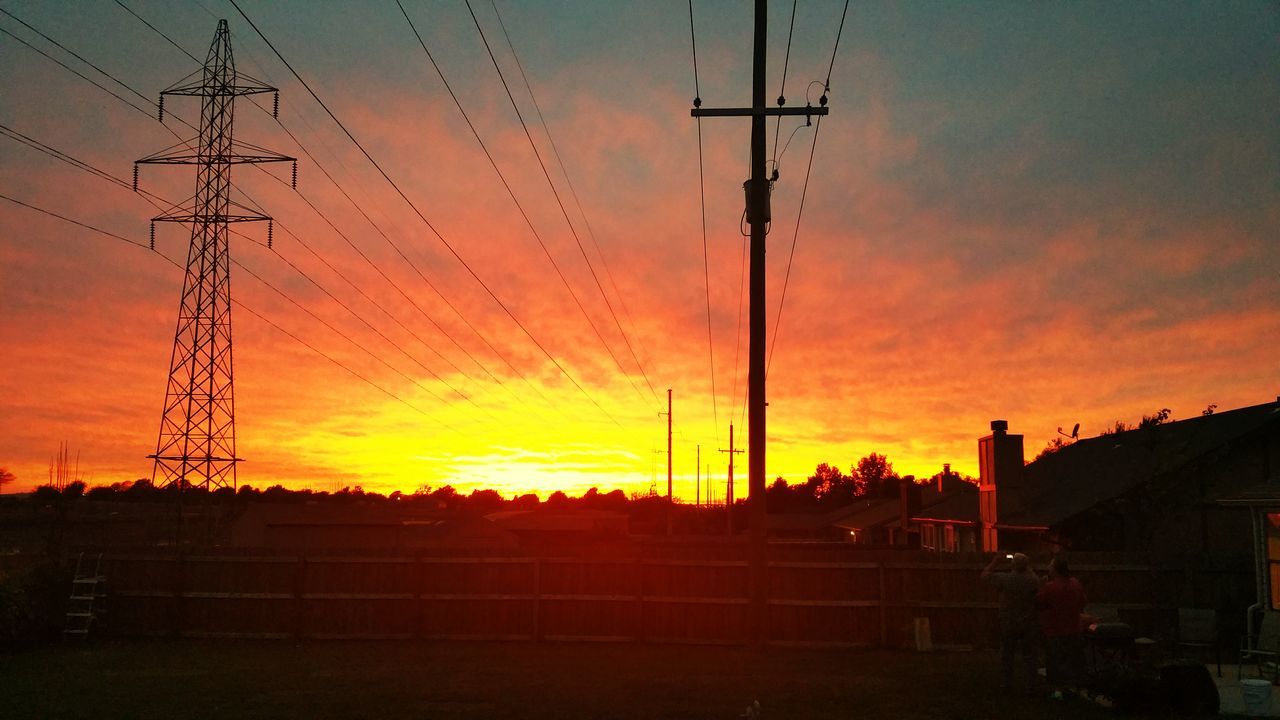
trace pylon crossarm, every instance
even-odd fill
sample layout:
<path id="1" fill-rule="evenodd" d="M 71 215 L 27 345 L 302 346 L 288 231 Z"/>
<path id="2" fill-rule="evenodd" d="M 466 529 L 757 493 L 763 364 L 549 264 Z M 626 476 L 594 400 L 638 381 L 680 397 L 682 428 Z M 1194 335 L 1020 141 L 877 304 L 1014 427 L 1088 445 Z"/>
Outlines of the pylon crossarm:
<path id="1" fill-rule="evenodd" d="M 276 162 L 295 162 L 296 158 L 283 155 L 264 155 L 242 154 L 237 153 L 212 158 L 216 161 L 234 164 L 252 164 Z M 137 161 L 140 164 L 197 164 L 210 160 L 196 153 L 185 153 L 154 157 Z"/>
<path id="2" fill-rule="evenodd" d="M 231 223 L 265 221 L 271 221 L 272 217 L 260 214 L 226 215 L 202 215 L 188 209 L 187 212 L 167 214 L 152 218 L 151 222 L 172 222 L 183 223 L 206 222 L 213 223 L 220 222 Z"/>
<path id="3" fill-rule="evenodd" d="M 234 84 L 209 86 L 204 84 L 203 78 L 200 83 L 175 88 L 163 91 L 162 95 L 198 97 L 225 96 L 243 96 L 278 92 L 276 88 L 260 85 L 244 85 Z"/>

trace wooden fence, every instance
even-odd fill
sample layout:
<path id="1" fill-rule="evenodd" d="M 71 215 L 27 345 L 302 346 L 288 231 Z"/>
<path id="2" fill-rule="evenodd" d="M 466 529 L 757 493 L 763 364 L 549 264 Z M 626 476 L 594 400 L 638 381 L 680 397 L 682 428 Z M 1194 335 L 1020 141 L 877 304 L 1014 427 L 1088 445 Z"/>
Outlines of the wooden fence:
<path id="1" fill-rule="evenodd" d="M 745 560 L 634 558 L 622 559 L 507 557 L 153 556 L 109 556 L 105 562 L 110 589 L 103 629 L 116 634 L 209 637 L 350 639 L 439 638 L 623 641 L 735 644 L 747 637 L 748 571 Z M 773 559 L 768 566 L 768 641 L 782 645 L 903 646 L 914 618 L 928 617 L 935 644 L 984 646 L 996 640 L 997 608 L 995 590 L 979 581 L 979 561 L 943 562 L 925 553 L 900 553 L 862 560 Z M 1233 605 L 1235 600 L 1205 600 L 1199 588 L 1253 585 L 1235 565 L 1206 574 L 1205 570 L 1113 562 L 1075 565 L 1092 602 L 1112 605 L 1143 634 L 1168 637 L 1179 606 Z"/>

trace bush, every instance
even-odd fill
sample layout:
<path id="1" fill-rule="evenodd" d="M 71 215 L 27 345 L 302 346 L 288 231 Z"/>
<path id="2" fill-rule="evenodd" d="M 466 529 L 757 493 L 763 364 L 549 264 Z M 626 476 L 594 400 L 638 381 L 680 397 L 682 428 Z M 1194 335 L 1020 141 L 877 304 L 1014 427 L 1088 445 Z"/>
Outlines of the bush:
<path id="1" fill-rule="evenodd" d="M 47 561 L 20 571 L 0 575 L 0 650 L 12 650 L 56 639 L 64 619 L 66 600 L 70 592 L 70 573 L 56 562 Z"/>

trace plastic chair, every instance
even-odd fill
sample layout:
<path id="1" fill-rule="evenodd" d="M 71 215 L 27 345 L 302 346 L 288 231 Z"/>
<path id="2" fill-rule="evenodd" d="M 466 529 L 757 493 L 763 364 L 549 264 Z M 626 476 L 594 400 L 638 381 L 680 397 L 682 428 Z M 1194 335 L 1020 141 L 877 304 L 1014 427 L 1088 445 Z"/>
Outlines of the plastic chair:
<path id="1" fill-rule="evenodd" d="M 1222 677 L 1220 643 L 1219 645 L 1216 618 L 1216 611 L 1212 609 L 1190 608 L 1178 608 L 1179 615 L 1177 648 L 1213 649 L 1214 653 L 1218 677 Z"/>
<path id="2" fill-rule="evenodd" d="M 1269 660 L 1272 667 L 1273 681 L 1277 673 L 1277 663 L 1280 659 L 1280 612 L 1268 611 L 1263 614 L 1257 635 L 1247 634 L 1242 641 L 1238 657 L 1238 672 L 1237 679 L 1240 679 L 1244 662 L 1251 660 L 1257 663 L 1259 676 L 1263 675 L 1263 659 Z"/>

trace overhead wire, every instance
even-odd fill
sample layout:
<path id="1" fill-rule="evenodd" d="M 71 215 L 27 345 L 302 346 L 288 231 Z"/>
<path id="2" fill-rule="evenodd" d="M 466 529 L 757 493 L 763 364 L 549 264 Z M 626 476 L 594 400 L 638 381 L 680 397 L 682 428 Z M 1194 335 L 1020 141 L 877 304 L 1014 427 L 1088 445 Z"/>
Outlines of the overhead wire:
<path id="1" fill-rule="evenodd" d="M 511 39 L 495 1 L 490 0 L 508 45 L 547 138 L 550 147 L 572 196 L 576 207 L 581 215 L 589 237 L 604 268 L 607 277 L 627 321 L 631 328 L 634 336 L 636 333 L 636 324 L 631 316 L 625 298 L 619 289 L 611 269 L 597 239 L 587 214 L 577 193 L 571 177 L 561 156 L 524 69 L 523 65 Z M 640 347 L 640 356 L 646 355 L 641 338 L 637 335 L 636 342 Z M 638 364 L 645 373 L 644 363 L 637 357 Z"/>
<path id="2" fill-rule="evenodd" d="M 253 22 L 235 0 L 228 0 L 237 11 L 326 113 L 396 192 L 422 222 L 495 302 L 507 316 L 574 387 L 602 414 L 616 425 L 621 425 L 576 379 L 498 296 L 434 225 L 426 217 L 417 206 L 332 111 L 306 81 L 283 56 L 257 25 Z"/>
<path id="3" fill-rule="evenodd" d="M 783 284 L 774 323 L 773 333 L 770 343 L 765 374 L 767 378 L 780 329 L 780 323 L 795 254 L 813 161 L 823 116 L 819 115 L 816 123 L 798 210 Z M 821 102 L 825 107 L 830 88 L 830 81 L 835 59 L 847 14 L 849 0 L 845 1 L 826 77 L 824 84 L 824 92 Z"/>
<path id="4" fill-rule="evenodd" d="M 155 106 L 155 103 L 138 91 L 129 85 L 84 57 L 28 23 L 10 13 L 2 8 L 0 8 L 0 13 L 3 13 L 21 24 L 47 41 L 88 65 L 98 72 L 129 92 L 130 92 L 142 99 L 143 101 Z M 28 145 L 47 154 L 52 153 L 54 157 L 65 160 L 76 166 L 124 186 L 129 188 L 129 185 L 122 180 L 102 171 L 63 154 L 37 141 L 8 128 L 8 132 L 22 137 L 35 143 L 40 146 Z M 151 113 L 145 111 L 108 89 L 70 67 L 53 57 L 24 41 L 22 41 L 24 45 L 34 50 L 57 64 L 67 70 L 73 73 L 124 103 L 150 117 L 152 117 Z M 466 394 L 459 391 L 429 368 L 423 365 L 411 356 L 408 357 L 434 377 L 450 388 L 454 392 L 465 398 L 470 402 L 474 403 Z M 175 135 L 181 141 L 153 155 L 158 155 L 179 147 L 190 147 L 189 141 L 179 136 L 172 129 L 165 126 L 167 130 Z M 306 275 L 298 268 L 289 263 L 298 273 L 303 275 L 306 279 L 314 284 L 324 292 L 341 304 L 341 302 L 313 279 Z M 167 208 L 163 208 L 164 214 L 170 213 L 192 199 L 192 197 L 178 203 L 170 203 Z M 172 116 L 193 130 L 197 128 L 179 116 L 171 113 Z M 240 145 L 254 149 L 264 150 L 251 144 L 241 142 Z M 370 325 L 370 328 L 389 341 L 391 340 L 375 328 Z M 351 311 L 353 315 L 367 325 L 368 323 L 362 317 L 355 315 L 354 311 Z M 267 172 L 267 175 L 283 182 L 283 181 Z M 440 354 L 428 345 L 428 348 L 438 355 Z M 407 352 L 397 346 L 400 351 L 408 355 Z M 449 361 L 441 355 L 440 357 L 448 362 L 452 365 L 451 361 Z M 240 207 L 244 207 L 237 203 L 231 203 Z M 21 38 L 17 38 L 11 34 L 10 35 L 21 41 Z M 148 24 L 154 31 L 154 27 Z M 0 31 L 8 32 L 0 28 Z M 282 260 L 288 261 L 281 256 Z M 282 229 L 286 229 L 282 224 Z M 137 15 L 131 11 L 131 14 Z M 345 308 L 350 311 L 349 307 Z M 171 43 L 176 46 L 176 43 Z"/>
<path id="5" fill-rule="evenodd" d="M 778 99 L 777 103 L 781 108 L 785 103 L 785 89 L 793 34 L 798 0 L 793 0 L 790 20 Z M 778 144 L 782 116 L 780 115 L 776 118 L 775 129 L 775 136 L 773 146 L 773 164 L 776 172 L 779 157 Z"/>
<path id="6" fill-rule="evenodd" d="M 231 258 L 230 262 L 355 347 L 440 401 L 448 405 L 453 403 L 384 360 L 318 315 L 235 258 Z M 0 123 L 0 133 L 17 140 L 21 143 L 125 189 L 132 190 L 131 184 L 124 180 L 8 127 Z M 286 258 L 277 254 L 280 259 L 351 314 L 438 381 L 482 411 L 487 412 L 446 380 L 411 356 L 404 348 L 373 326 L 346 304 Z M 159 201 L 168 202 L 152 193 L 141 190 L 147 201 L 160 209 Z M 229 228 L 230 233 L 243 236 L 243 234 Z"/>
<path id="7" fill-rule="evenodd" d="M 707 333 L 713 415 L 713 421 L 717 443 L 719 443 L 720 431 L 718 420 L 718 402 L 715 379 L 715 367 L 709 280 L 709 255 L 708 248 L 704 166 L 701 117 L 696 117 L 697 130 L 702 242 L 704 266 L 704 286 L 706 302 Z M 692 0 L 688 0 L 690 30 L 695 86 L 694 108 L 699 108 L 702 103 L 697 59 L 695 26 Z"/>
<path id="8" fill-rule="evenodd" d="M 570 217 L 562 198 L 551 177 L 510 88 L 471 4 L 470 0 L 465 0 L 468 10 L 516 116 L 522 127 L 525 136 L 561 212 L 599 293 L 633 360 L 640 371 L 653 399 L 658 402 L 658 395 L 637 356 L 629 338 L 619 319 L 580 237 Z M 525 84 L 532 98 L 532 91 L 525 76 Z M 496 3 L 492 4 L 496 14 Z M 507 34 L 507 39 L 510 47 L 510 38 Z"/>
<path id="9" fill-rule="evenodd" d="M 544 255 L 549 261 L 566 290 L 600 342 L 620 371 L 636 391 L 641 393 L 610 346 L 554 257 L 503 173 L 449 83 L 402 4 L 397 0 L 397 4 L 410 28 L 462 116 L 507 192 L 532 233 Z"/>
<path id="10" fill-rule="evenodd" d="M 251 314 L 355 377 L 409 408 L 452 431 L 457 432 L 454 428 L 440 421 L 429 413 L 366 377 L 352 368 L 322 351 L 266 317 L 241 301 L 233 298 L 231 303 Z M 130 239 L 118 234 L 89 224 L 44 208 L 30 204 L 1 193 L 0 198 L 13 203 L 105 236 L 110 237 L 152 252 L 149 245 Z M 155 252 L 161 257 L 179 270 L 184 270 L 183 266 L 162 253 Z"/>
<path id="11" fill-rule="evenodd" d="M 400 256 L 419 277 L 512 373 L 527 384 L 550 406 L 550 400 L 520 372 L 449 299 L 403 252 L 399 247 L 306 146 L 278 116 L 260 105 L 250 96 L 249 101 L 264 112 L 270 114 L 275 122 L 342 195 L 347 201 Z M 416 301 L 349 237 L 301 190 L 294 186 L 293 191 L 314 212 L 415 310 L 495 383 L 523 405 L 528 406 L 524 399 L 499 378 Z M 277 221 L 282 230 L 328 267 L 353 289 L 415 338 L 421 344 L 468 380 L 474 380 L 470 375 L 372 298 L 302 239 L 281 222 Z M 114 0 L 118 5 L 195 62 L 202 62 L 161 30 L 119 0 Z M 265 174 L 283 184 L 283 180 L 259 167 Z"/>

